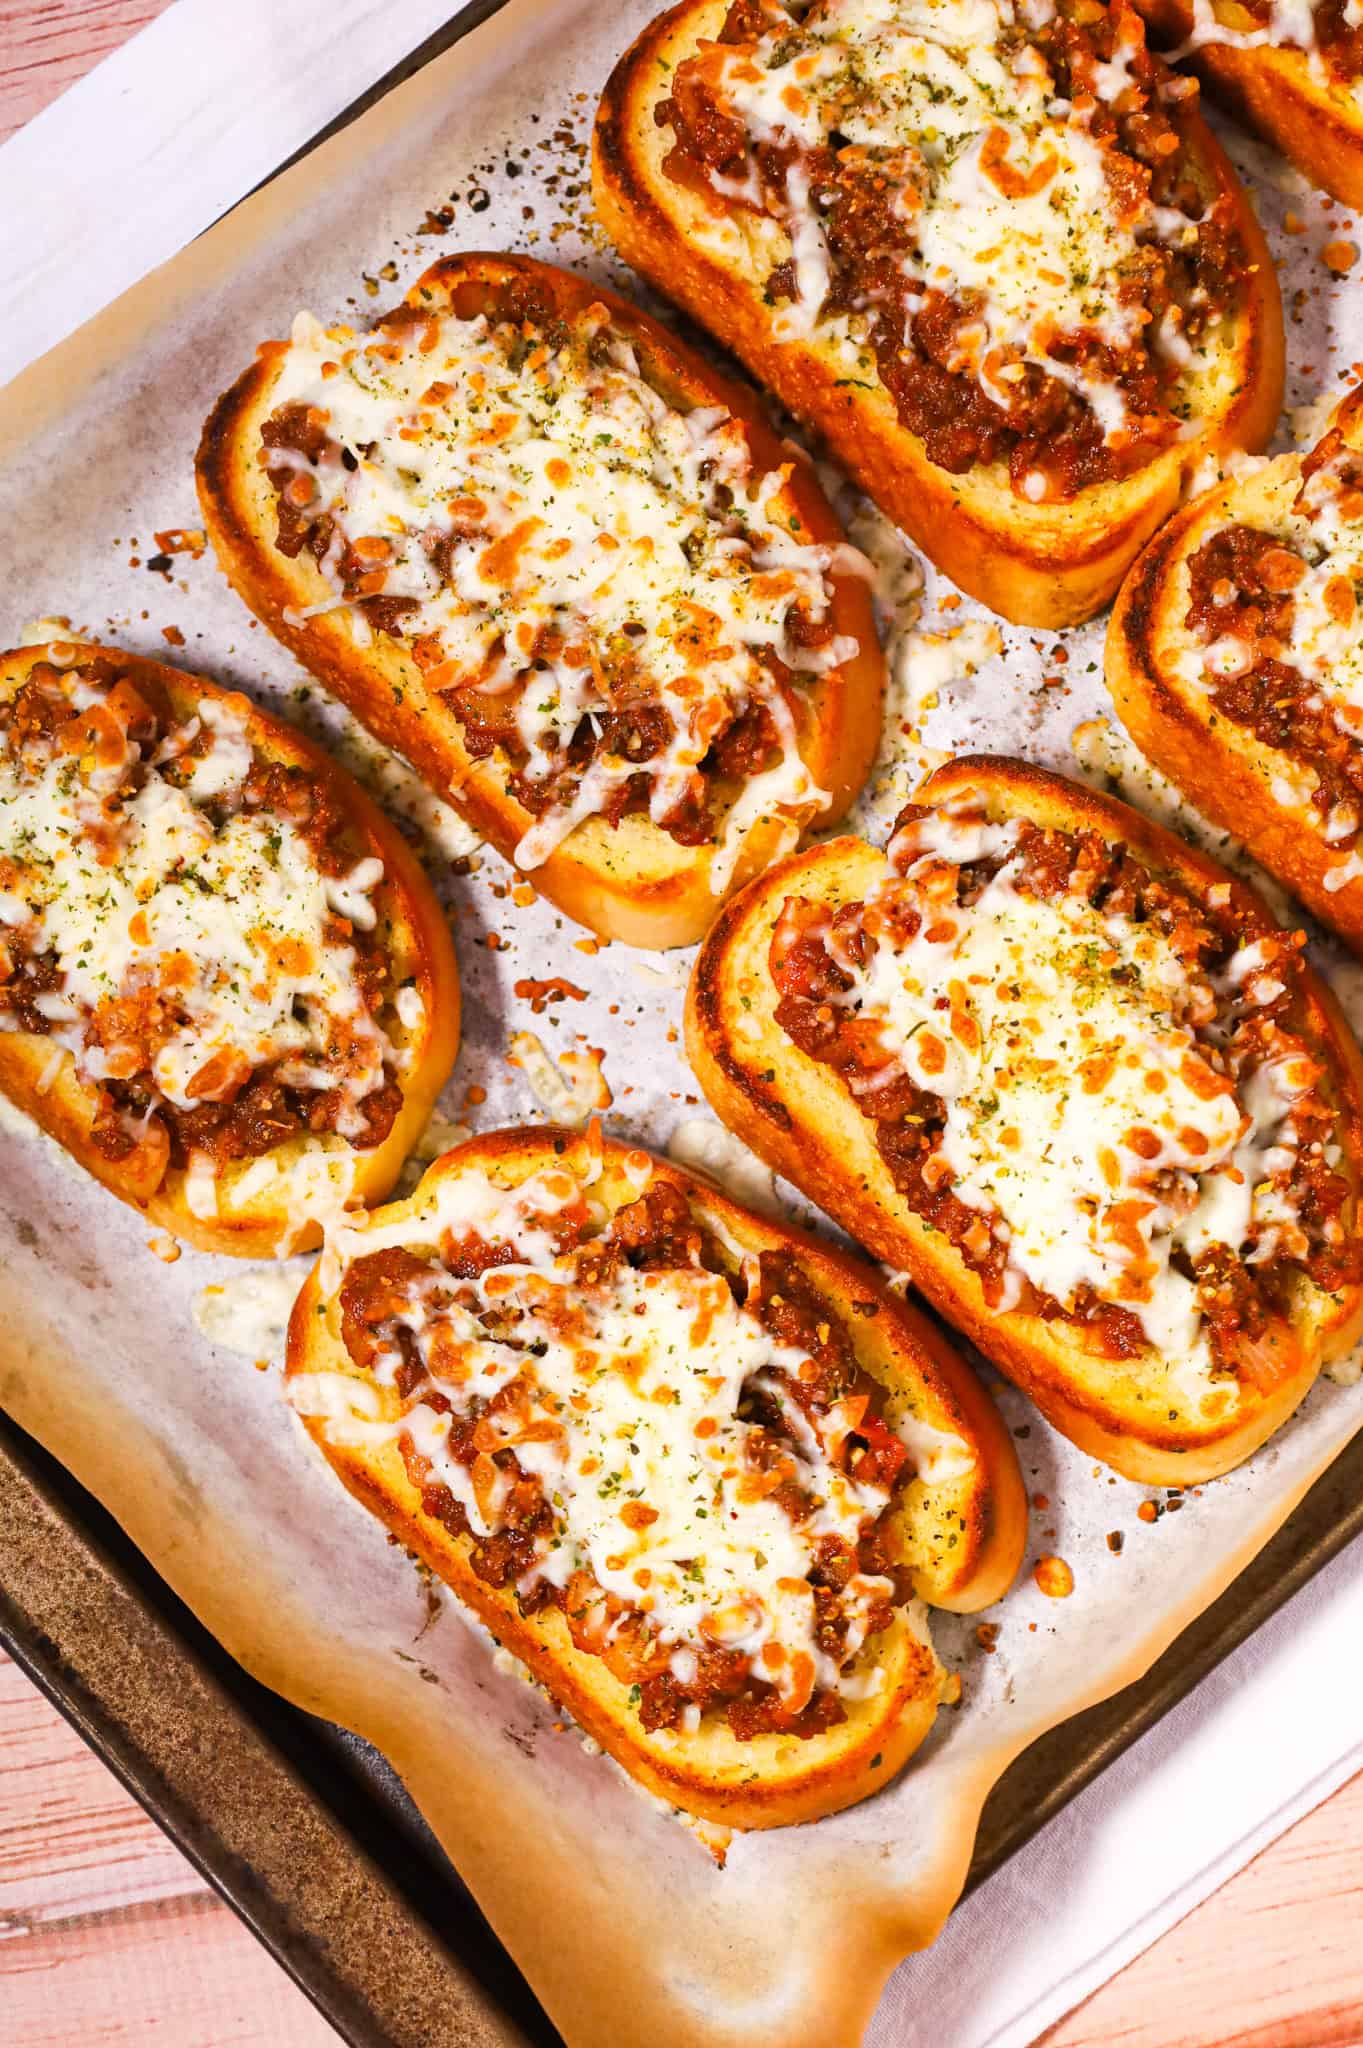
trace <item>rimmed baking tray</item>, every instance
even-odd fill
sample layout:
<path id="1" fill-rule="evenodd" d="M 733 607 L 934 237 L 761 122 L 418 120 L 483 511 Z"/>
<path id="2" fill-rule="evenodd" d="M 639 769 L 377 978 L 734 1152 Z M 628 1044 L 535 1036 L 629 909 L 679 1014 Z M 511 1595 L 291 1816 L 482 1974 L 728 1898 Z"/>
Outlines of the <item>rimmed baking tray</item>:
<path id="1" fill-rule="evenodd" d="M 368 1745 L 297 1710 L 252 1680 L 197 1622 L 88 1493 L 13 1424 L 0 1416 L 0 1641 L 354 2048 L 484 2048 L 484 2044 L 557 2044 L 561 2039 L 382 1757 Z M 1170 1647 L 1144 1678 L 1035 1741 L 1004 1773 L 985 1804 L 967 1888 L 990 1875 L 1363 1530 L 1363 1438 L 1337 1460 L 1256 1559 Z"/>
<path id="2" fill-rule="evenodd" d="M 98 1504 L 31 1439 L 0 1417 L 0 1639 L 286 1968 L 346 2040 L 366 2048 L 556 2041 L 560 2038 L 384 1760 L 365 1743 L 291 1706 L 253 1681 L 204 1630 Z M 981 1882 L 1269 1616 L 1363 1527 L 1363 1441 L 1357 1441 L 1331 1466 L 1250 1566 L 1173 1642 L 1143 1679 L 1035 1741 L 1003 1774 L 985 1806 L 969 1882 Z M 341 118 L 341 126 L 499 9 L 502 0 L 475 0 Z"/>

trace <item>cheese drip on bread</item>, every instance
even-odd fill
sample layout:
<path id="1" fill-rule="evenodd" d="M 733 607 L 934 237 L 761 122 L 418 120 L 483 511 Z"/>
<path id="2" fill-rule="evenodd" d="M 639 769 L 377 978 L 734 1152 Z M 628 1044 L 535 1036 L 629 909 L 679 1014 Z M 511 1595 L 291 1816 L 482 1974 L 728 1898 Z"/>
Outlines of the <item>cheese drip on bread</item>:
<path id="1" fill-rule="evenodd" d="M 12 721 L 0 753 L 0 962 L 11 994 L 26 987 L 33 962 L 43 967 L 31 1011 L 90 1087 L 145 1077 L 151 1114 L 162 1103 L 187 1112 L 205 1102 L 230 1100 L 247 1076 L 267 1064 L 284 1085 L 333 1099 L 332 1127 L 344 1138 L 365 1134 L 363 1103 L 386 1083 L 399 1057 L 366 1002 L 350 933 L 375 928 L 374 890 L 383 878 L 383 861 L 367 854 L 345 873 L 327 873 L 303 830 L 266 804 L 245 803 L 245 787 L 256 762 L 245 699 L 204 698 L 193 715 L 173 719 L 147 759 L 119 709 L 118 685 L 52 667 L 44 671 L 59 721 L 54 731 L 22 731 Z M 197 1157 L 186 1196 L 195 1214 L 214 1213 L 214 1163 Z M 23 1029 L 22 1014 L 0 1002 L 0 1029 Z"/>
<path id="2" fill-rule="evenodd" d="M 836 1000 L 878 1031 L 888 1075 L 898 1070 L 940 1103 L 944 1121 L 928 1173 L 984 1221 L 1005 1253 L 1003 1309 L 1017 1306 L 1024 1281 L 1068 1313 L 1093 1300 L 1131 1312 L 1155 1355 L 1205 1378 L 1215 1369 L 1195 1267 L 1212 1250 L 1251 1266 L 1305 1255 L 1308 1247 L 1291 1182 L 1298 1141 L 1293 1108 L 1311 1099 L 1320 1071 L 1300 1042 L 1281 1033 L 1273 1052 L 1241 1069 L 1223 1053 L 1239 1022 L 1283 993 L 1262 945 L 1244 944 L 1213 979 L 1190 966 L 1158 922 L 1094 905 L 1079 886 L 1039 889 L 1029 876 L 1021 820 L 984 818 L 966 799 L 901 827 L 862 921 L 876 945 L 864 962 L 846 932 L 830 930 L 824 943 L 850 985 Z M 985 879 L 957 902 L 960 871 L 978 861 Z"/>
<path id="3" fill-rule="evenodd" d="M 261 450 L 272 473 L 284 469 L 333 537 L 319 564 L 344 601 L 341 557 L 349 546 L 367 562 L 364 591 L 407 605 L 397 626 L 422 663 L 428 691 L 475 686 L 490 717 L 510 703 L 524 782 L 552 785 L 551 800 L 521 836 L 515 859 L 533 870 L 584 821 L 612 813 L 635 778 L 647 779 L 649 816 L 663 825 L 693 790 L 714 741 L 746 710 L 765 712 L 774 759 L 725 800 L 709 875 L 716 894 L 726 886 L 749 828 L 771 815 L 798 829 L 828 801 L 802 762 L 793 685 L 806 684 L 859 653 L 853 637 L 793 633 L 796 612 L 817 628 L 829 622 L 834 564 L 854 553 L 802 539 L 788 505 L 789 466 L 758 475 L 744 426 L 721 406 L 674 406 L 643 375 L 635 349 L 599 305 L 551 330 L 446 312 L 365 338 L 300 315 L 278 371 L 274 400 L 321 422 L 327 445 L 315 464 L 295 449 Z M 613 751 L 602 732 L 621 707 L 642 713 L 629 746 Z M 569 751 L 591 740 L 590 758 L 574 779 Z M 351 610 L 356 635 L 369 637 L 363 612 Z"/>
<path id="4" fill-rule="evenodd" d="M 1268 0 L 1265 6 L 1251 10 L 1235 7 L 1235 15 L 1253 24 L 1245 28 L 1219 15 L 1213 0 L 1192 0 L 1193 25 L 1185 41 L 1168 55 L 1171 62 L 1203 47 L 1218 45 L 1243 51 L 1264 47 L 1295 49 L 1307 54 L 1313 75 L 1323 80 L 1330 74 L 1319 40 L 1317 19 L 1323 0 Z M 1346 0 L 1340 14 L 1342 26 L 1350 30 L 1363 26 L 1363 7 L 1358 0 Z"/>
<path id="5" fill-rule="evenodd" d="M 1226 517 L 1209 526 L 1187 569 L 1190 597 L 1208 584 L 1207 561 L 1220 564 L 1198 608 L 1193 631 L 1173 652 L 1179 675 L 1190 689 L 1240 723 L 1252 722 L 1257 738 L 1272 750 L 1266 770 L 1274 803 L 1297 814 L 1331 851 L 1322 883 L 1333 894 L 1363 873 L 1358 837 L 1363 820 L 1360 767 L 1363 730 L 1363 458 L 1333 427 L 1303 465 L 1295 458 L 1280 458 L 1242 506 L 1231 499 Z"/>
<path id="6" fill-rule="evenodd" d="M 748 1660 L 754 1672 L 799 1708 L 815 1687 L 852 1699 L 874 1689 L 876 1676 L 857 1662 L 877 1611 L 896 1599 L 891 1581 L 853 1569 L 838 1590 L 847 1629 L 835 1653 L 826 1645 L 812 1576 L 828 1538 L 850 1551 L 891 1502 L 890 1488 L 855 1478 L 838 1456 L 866 1406 L 853 1400 L 810 1414 L 790 1394 L 808 1354 L 775 1336 L 741 1298 L 739 1279 L 692 1260 L 655 1269 L 593 1264 L 558 1248 L 563 1222 L 580 1213 L 582 1188 L 569 1172 L 551 1168 L 510 1190 L 471 1168 L 435 1181 L 422 1214 L 336 1234 L 322 1278 L 329 1288 L 355 1260 L 398 1248 L 430 1259 L 425 1271 L 404 1281 L 382 1350 L 364 1379 L 314 1372 L 291 1383 L 291 1398 L 336 1444 L 405 1441 L 460 1504 L 474 1537 L 495 1535 L 516 1477 L 505 1468 L 452 1455 L 450 1436 L 464 1418 L 480 1416 L 478 1444 L 513 1448 L 520 1471 L 537 1477 L 554 1511 L 515 1590 L 533 1603 L 536 1586 L 578 1587 L 583 1573 L 628 1616 L 641 1613 L 676 1678 L 693 1683 L 699 1658 L 720 1650 Z M 975 1455 L 964 1441 L 909 1416 L 898 1429 L 921 1479 L 949 1481 L 972 1469 Z M 781 1417 L 781 1469 L 771 1463 L 771 1437 L 746 1412 L 754 1395 Z M 473 1279 L 459 1279 L 458 1247 L 470 1242 L 495 1249 L 498 1259 Z M 777 1496 L 781 1479 L 802 1489 L 807 1508 L 797 1515 Z M 403 1413 L 389 1416 L 378 1392 L 402 1386 Z M 500 1411 L 487 1405 L 511 1387 L 518 1399 Z M 641 1193 L 652 1172 L 646 1155 L 637 1155 Z"/>
<path id="7" fill-rule="evenodd" d="M 971 376 L 991 403 L 1011 414 L 1029 367 L 1068 389 L 1092 411 L 1108 448 L 1119 451 L 1139 427 L 1112 363 L 1149 349 L 1180 377 L 1199 360 L 1184 331 L 1184 308 L 1157 291 L 1157 319 L 1149 307 L 1152 248 L 1195 251 L 1198 221 L 1175 206 L 1151 201 L 1146 174 L 1092 126 L 1095 105 L 1114 106 L 1137 87 L 1129 66 L 1141 47 L 1141 26 L 1133 15 L 1110 60 L 1093 65 L 1092 88 L 1064 97 L 1032 36 L 1057 18 L 1049 0 L 820 0 L 775 23 L 752 48 L 715 46 L 705 54 L 705 74 L 725 115 L 740 123 L 754 146 L 829 153 L 839 172 L 893 192 L 891 215 L 908 233 L 908 249 L 893 256 L 911 316 L 936 294 L 968 310 L 942 366 Z M 773 323 L 783 338 L 856 332 L 884 295 L 874 288 L 832 294 L 836 271 L 823 224 L 830 203 L 798 152 L 786 170 L 784 222 L 791 236 L 794 295 Z M 1048 495 L 1041 470 L 1024 480 L 1024 496 Z"/>

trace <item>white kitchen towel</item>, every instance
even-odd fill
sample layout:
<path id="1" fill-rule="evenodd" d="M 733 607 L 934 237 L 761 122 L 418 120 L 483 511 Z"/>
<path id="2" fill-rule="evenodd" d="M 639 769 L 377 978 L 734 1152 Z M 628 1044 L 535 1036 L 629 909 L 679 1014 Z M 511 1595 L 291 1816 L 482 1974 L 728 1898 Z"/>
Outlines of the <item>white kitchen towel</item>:
<path id="1" fill-rule="evenodd" d="M 1174 1924 L 1274 1837 L 1363 1766 L 1359 1681 L 1363 1671 L 1363 1548 L 1355 1545 L 962 1907 L 932 1951 L 908 1961 L 893 1978 L 871 2029 L 870 2048 L 1022 2048 Z M 452 14 L 450 0 L 290 0 L 176 0 L 176 5 L 0 148 L 0 294 L 10 311 L 0 339 L 0 383 L 54 344 L 204 229 Z"/>
<path id="2" fill-rule="evenodd" d="M 460 10 L 457 0 L 179 0 L 0 147 L 0 304 L 0 386 L 186 245 Z"/>
<path id="3" fill-rule="evenodd" d="M 910 1960 L 893 1976 L 868 2037 L 868 2048 L 1023 2048 L 1167 1931 L 1275 1838 L 1363 1767 L 1363 1541 L 1346 1550 L 962 1906 L 932 1949 Z"/>

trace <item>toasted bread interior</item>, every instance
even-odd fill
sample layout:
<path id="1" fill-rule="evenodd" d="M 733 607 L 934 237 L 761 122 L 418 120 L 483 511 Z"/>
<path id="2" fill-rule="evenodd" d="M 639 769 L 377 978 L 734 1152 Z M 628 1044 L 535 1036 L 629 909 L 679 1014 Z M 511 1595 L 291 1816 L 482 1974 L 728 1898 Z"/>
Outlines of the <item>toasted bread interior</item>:
<path id="1" fill-rule="evenodd" d="M 1324 1362 L 1349 1348 L 1363 1326 L 1363 1288 L 1353 1284 L 1328 1293 L 1300 1276 L 1291 1283 L 1291 1343 L 1268 1390 L 1236 1377 L 1194 1369 L 1184 1356 L 1145 1351 L 1133 1361 L 1104 1355 L 1072 1323 L 991 1304 L 980 1279 L 946 1235 L 926 1222 L 896 1185 L 870 1123 L 836 1072 L 798 1049 L 775 1018 L 779 995 L 770 967 L 771 942 L 786 901 L 800 897 L 833 911 L 862 901 L 887 872 L 884 856 L 846 837 L 783 863 L 723 913 L 699 957 L 688 997 L 687 1051 L 708 1098 L 730 1127 L 877 1256 L 904 1271 L 943 1314 L 1031 1396 L 1056 1426 L 1124 1474 L 1147 1482 L 1179 1484 L 1214 1476 L 1240 1462 L 1293 1411 Z M 1229 888 L 1242 915 L 1274 930 L 1264 906 L 1210 862 L 1124 806 L 1022 764 L 977 757 L 939 770 L 918 794 L 920 803 L 941 803 L 960 791 L 984 791 L 992 811 L 1071 831 L 1089 828 L 1127 844 L 1139 860 L 1197 890 Z M 1357 1189 L 1363 1121 L 1360 1056 L 1327 989 L 1308 974 L 1294 1025 L 1328 1069 L 1345 1171 Z"/>
<path id="2" fill-rule="evenodd" d="M 93 661 L 109 664 L 111 674 L 158 694 L 179 720 L 218 714 L 236 721 L 258 761 L 299 769 L 327 790 L 357 862 L 377 858 L 384 868 L 368 909 L 385 963 L 385 995 L 376 1021 L 390 1043 L 401 1101 L 383 1140 L 366 1148 L 335 1131 L 292 1133 L 262 1152 L 222 1160 L 212 1173 L 169 1162 L 156 1125 L 123 1156 L 111 1155 L 93 1137 L 101 1092 L 82 1078 L 73 1052 L 41 1032 L 0 1032 L 0 1088 L 109 1189 L 175 1235 L 202 1248 L 253 1257 L 280 1256 L 321 1241 L 321 1219 L 350 1204 L 386 1196 L 425 1124 L 457 1051 L 460 1017 L 458 976 L 448 926 L 428 881 L 410 848 L 351 778 L 315 745 L 244 698 L 172 667 L 91 644 L 59 643 L 20 648 L 0 657 L 0 701 L 11 703 L 37 668 L 68 670 Z"/>
<path id="3" fill-rule="evenodd" d="M 933 1721 L 944 1677 L 927 1637 L 922 1600 L 969 1610 L 1000 1595 L 1020 1562 L 1027 1513 L 1015 1456 L 995 1410 L 962 1363 L 865 1268 L 802 1234 L 754 1216 L 702 1181 L 623 1146 L 551 1129 L 501 1132 L 476 1139 L 435 1164 L 415 1193 L 336 1239 L 305 1288 L 292 1318 L 288 1355 L 289 1393 L 312 1437 L 347 1486 L 444 1579 L 603 1747 L 650 1791 L 693 1814 L 738 1827 L 764 1827 L 817 1817 L 860 1799 L 888 1780 L 922 1739 Z M 523 1614 L 512 1586 L 497 1589 L 472 1569 L 472 1541 L 429 1513 L 399 1447 L 402 1410 L 395 1391 L 358 1364 L 344 1342 L 338 1287 L 344 1273 L 367 1246 L 428 1248 L 439 1216 L 481 1176 L 509 1189 L 546 1173 L 570 1174 L 585 1188 L 593 1215 L 604 1221 L 649 1188 L 675 1189 L 733 1262 L 771 1251 L 790 1253 L 852 1338 L 857 1362 L 884 1390 L 886 1422 L 917 1445 L 918 1473 L 900 1492 L 893 1510 L 893 1542 L 918 1596 L 867 1642 L 856 1663 L 865 1696 L 844 1699 L 845 1719 L 809 1737 L 775 1729 L 739 1739 L 720 1711 L 707 1710 L 696 1726 L 643 1727 L 638 1694 L 599 1657 L 578 1647 L 559 1606 Z"/>
<path id="4" fill-rule="evenodd" d="M 1336 409 L 1319 447 L 1322 480 L 1335 473 L 1346 488 L 1348 503 L 1330 491 L 1315 513 L 1296 507 L 1303 484 L 1303 453 L 1286 454 L 1213 487 L 1170 524 L 1134 566 L 1119 597 L 1107 634 L 1105 667 L 1117 712 L 1143 751 L 1210 817 L 1241 840 L 1259 862 L 1355 948 L 1363 947 L 1363 860 L 1349 826 L 1353 797 L 1324 808 L 1314 798 L 1322 783 L 1309 755 L 1297 755 L 1287 717 L 1303 659 L 1308 682 L 1299 716 L 1310 737 L 1319 710 L 1326 712 L 1325 743 L 1334 756 L 1355 754 L 1353 670 L 1363 635 L 1352 615 L 1352 458 L 1363 454 L 1363 401 L 1355 391 Z M 1288 551 L 1277 568 L 1301 578 L 1287 594 L 1291 617 L 1265 621 L 1273 642 L 1263 649 L 1238 637 L 1233 613 L 1214 643 L 1189 626 L 1193 560 L 1226 529 L 1242 527 L 1268 536 Z M 1219 704 L 1212 661 L 1228 656 L 1235 665 L 1271 660 L 1247 699 L 1263 712 L 1253 723 Z M 1296 651 L 1295 624 L 1306 622 L 1301 652 Z M 1322 670 L 1324 686 L 1308 681 Z"/>
<path id="5" fill-rule="evenodd" d="M 408 303 L 437 318 L 446 311 L 465 321 L 532 299 L 547 326 L 557 317 L 580 321 L 594 306 L 609 308 L 610 332 L 630 342 L 643 379 L 676 411 L 722 407 L 741 423 L 757 477 L 787 471 L 785 483 L 766 503 L 775 524 L 828 553 L 831 629 L 851 651 L 840 663 L 804 680 L 796 697 L 798 754 L 818 795 L 794 810 L 757 807 L 731 853 L 722 840 L 686 845 L 641 811 L 628 812 L 614 824 L 590 814 L 528 871 L 536 889 L 599 934 L 650 948 L 695 943 L 722 897 L 799 839 L 801 822 L 836 820 L 864 782 L 878 744 L 883 670 L 865 578 L 840 562 L 845 539 L 809 468 L 784 451 L 750 394 L 729 383 L 649 317 L 592 282 L 522 257 L 468 254 L 439 262 L 413 288 Z M 440 691 L 460 679 L 417 663 L 408 644 L 385 630 L 370 631 L 351 605 L 335 605 L 335 587 L 305 547 L 292 559 L 277 548 L 278 494 L 260 461 L 261 430 L 275 411 L 285 345 L 271 345 L 218 403 L 206 426 L 198 457 L 198 482 L 207 528 L 221 566 L 253 611 L 379 738 L 395 749 L 508 859 L 515 859 L 537 819 L 514 794 L 512 761 L 501 747 L 479 759 L 468 751 L 463 724 Z M 715 785 L 716 817 L 749 818 L 743 779 L 721 777 Z"/>
<path id="6" fill-rule="evenodd" d="M 904 427 L 855 320 L 824 320 L 792 340 L 779 337 L 765 290 L 771 272 L 796 256 L 784 225 L 738 204 L 718 208 L 666 169 L 674 133 L 653 119 L 681 63 L 718 36 L 728 13 L 727 0 L 683 0 L 644 31 L 618 65 L 603 96 L 595 133 L 593 190 L 608 231 L 633 266 L 720 338 L 797 415 L 822 434 L 835 457 L 894 521 L 962 588 L 1014 622 L 1055 627 L 1078 623 L 1102 608 L 1141 545 L 1177 505 L 1185 478 L 1206 452 L 1263 446 L 1277 420 L 1283 384 L 1282 322 L 1274 270 L 1251 206 L 1221 149 L 1195 112 L 1181 108 L 1178 122 L 1193 151 L 1205 192 L 1227 194 L 1250 264 L 1242 313 L 1220 321 L 1208 350 L 1186 371 L 1184 404 L 1197 429 L 1126 476 L 1087 486 L 1071 498 L 1033 505 L 1014 491 L 1002 462 L 984 462 L 955 475 L 929 461 L 922 440 Z"/>

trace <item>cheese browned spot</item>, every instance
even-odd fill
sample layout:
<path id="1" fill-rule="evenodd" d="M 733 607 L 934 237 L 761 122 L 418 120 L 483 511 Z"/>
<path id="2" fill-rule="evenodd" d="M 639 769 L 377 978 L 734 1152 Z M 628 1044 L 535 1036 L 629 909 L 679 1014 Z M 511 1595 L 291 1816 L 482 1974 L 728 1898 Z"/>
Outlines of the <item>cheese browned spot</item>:
<path id="1" fill-rule="evenodd" d="M 166 1164 L 187 1167 L 186 1199 L 195 1216 L 216 1213 L 218 1169 L 227 1161 L 258 1158 L 295 1134 L 334 1132 L 361 1149 L 381 1143 L 397 1114 L 400 1057 L 380 1020 L 390 973 L 372 899 L 384 866 L 367 848 L 354 848 L 312 776 L 264 759 L 251 743 L 247 700 L 204 696 L 192 716 L 177 715 L 154 686 L 101 657 L 63 668 L 41 661 L 0 711 L 0 1029 L 44 1035 L 53 1045 L 52 1080 L 67 1053 L 98 1103 L 92 1138 L 111 1160 L 155 1146 Z M 396 1016 L 415 1027 L 418 990 L 395 992 Z"/>
<path id="2" fill-rule="evenodd" d="M 299 316 L 280 366 L 260 456 L 278 493 L 280 549 L 312 552 L 336 597 L 313 610 L 348 606 L 354 633 L 398 636 L 458 720 L 470 755 L 503 763 L 512 795 L 534 816 L 515 853 L 520 866 L 533 870 L 584 820 L 642 812 L 684 844 L 713 846 L 711 886 L 723 890 L 747 830 L 764 815 L 788 820 L 793 834 L 828 801 L 800 759 L 804 686 L 858 654 L 858 642 L 833 630 L 831 569 L 859 557 L 804 540 L 788 508 L 789 467 L 758 473 L 744 425 L 720 406 L 678 407 L 658 390 L 604 304 L 552 321 L 529 301 L 515 318 L 402 308 L 368 336 Z"/>
<path id="3" fill-rule="evenodd" d="M 1130 471 L 1180 435 L 1213 328 L 1238 302 L 1243 259 L 1226 198 L 1204 190 L 1166 105 L 1197 87 L 1170 78 L 1146 50 L 1141 20 L 1122 0 L 1110 9 L 1044 0 L 819 0 L 810 8 L 734 0 L 720 40 L 682 63 L 655 117 L 676 135 L 668 173 L 719 195 L 735 217 L 766 216 L 785 229 L 792 250 L 765 282 L 779 339 L 816 337 L 843 360 L 848 381 L 881 381 L 933 461 L 954 472 L 1006 460 L 1015 491 L 1033 503 Z"/>
<path id="4" fill-rule="evenodd" d="M 523 1611 L 560 1606 L 577 1647 L 598 1656 L 631 1687 L 645 1726 L 695 1728 L 705 1712 L 722 1709 L 740 1739 L 777 1728 L 807 1738 L 845 1717 L 845 1703 L 876 1689 L 873 1640 L 911 1596 L 888 1511 L 915 1471 L 928 1482 L 959 1476 L 974 1464 L 970 1446 L 909 1416 L 893 1425 L 836 1312 L 788 1253 L 747 1254 L 694 1216 L 684 1195 L 634 1154 L 637 1196 L 606 1219 L 573 1173 L 556 1167 L 508 1190 L 473 1168 L 441 1178 L 422 1217 L 337 1233 L 324 1263 L 324 1286 L 338 1283 L 344 1341 L 367 1379 L 312 1373 L 292 1383 L 292 1398 L 335 1445 L 398 1442 L 427 1511 L 470 1540 L 472 1568 L 490 1585 L 513 1587 Z M 379 1389 L 397 1392 L 401 1414 L 379 1419 Z"/>
<path id="5" fill-rule="evenodd" d="M 787 901 L 772 947 L 780 1024 L 801 1048 L 836 1067 L 876 1129 L 878 1145 L 908 1202 L 957 1246 L 996 1308 L 1070 1319 L 1107 1355 L 1175 1371 L 1197 1400 L 1232 1374 L 1258 1386 L 1270 1373 L 1264 1338 L 1290 1320 L 1304 1284 L 1334 1288 L 1359 1268 L 1342 1216 L 1348 1196 L 1320 1065 L 1292 1024 L 1301 935 L 1239 931 L 1236 913 L 1194 898 L 1095 833 L 1047 831 L 1022 819 L 992 819 L 969 790 L 934 810 L 906 811 L 874 892 L 834 914 L 798 898 Z"/>

